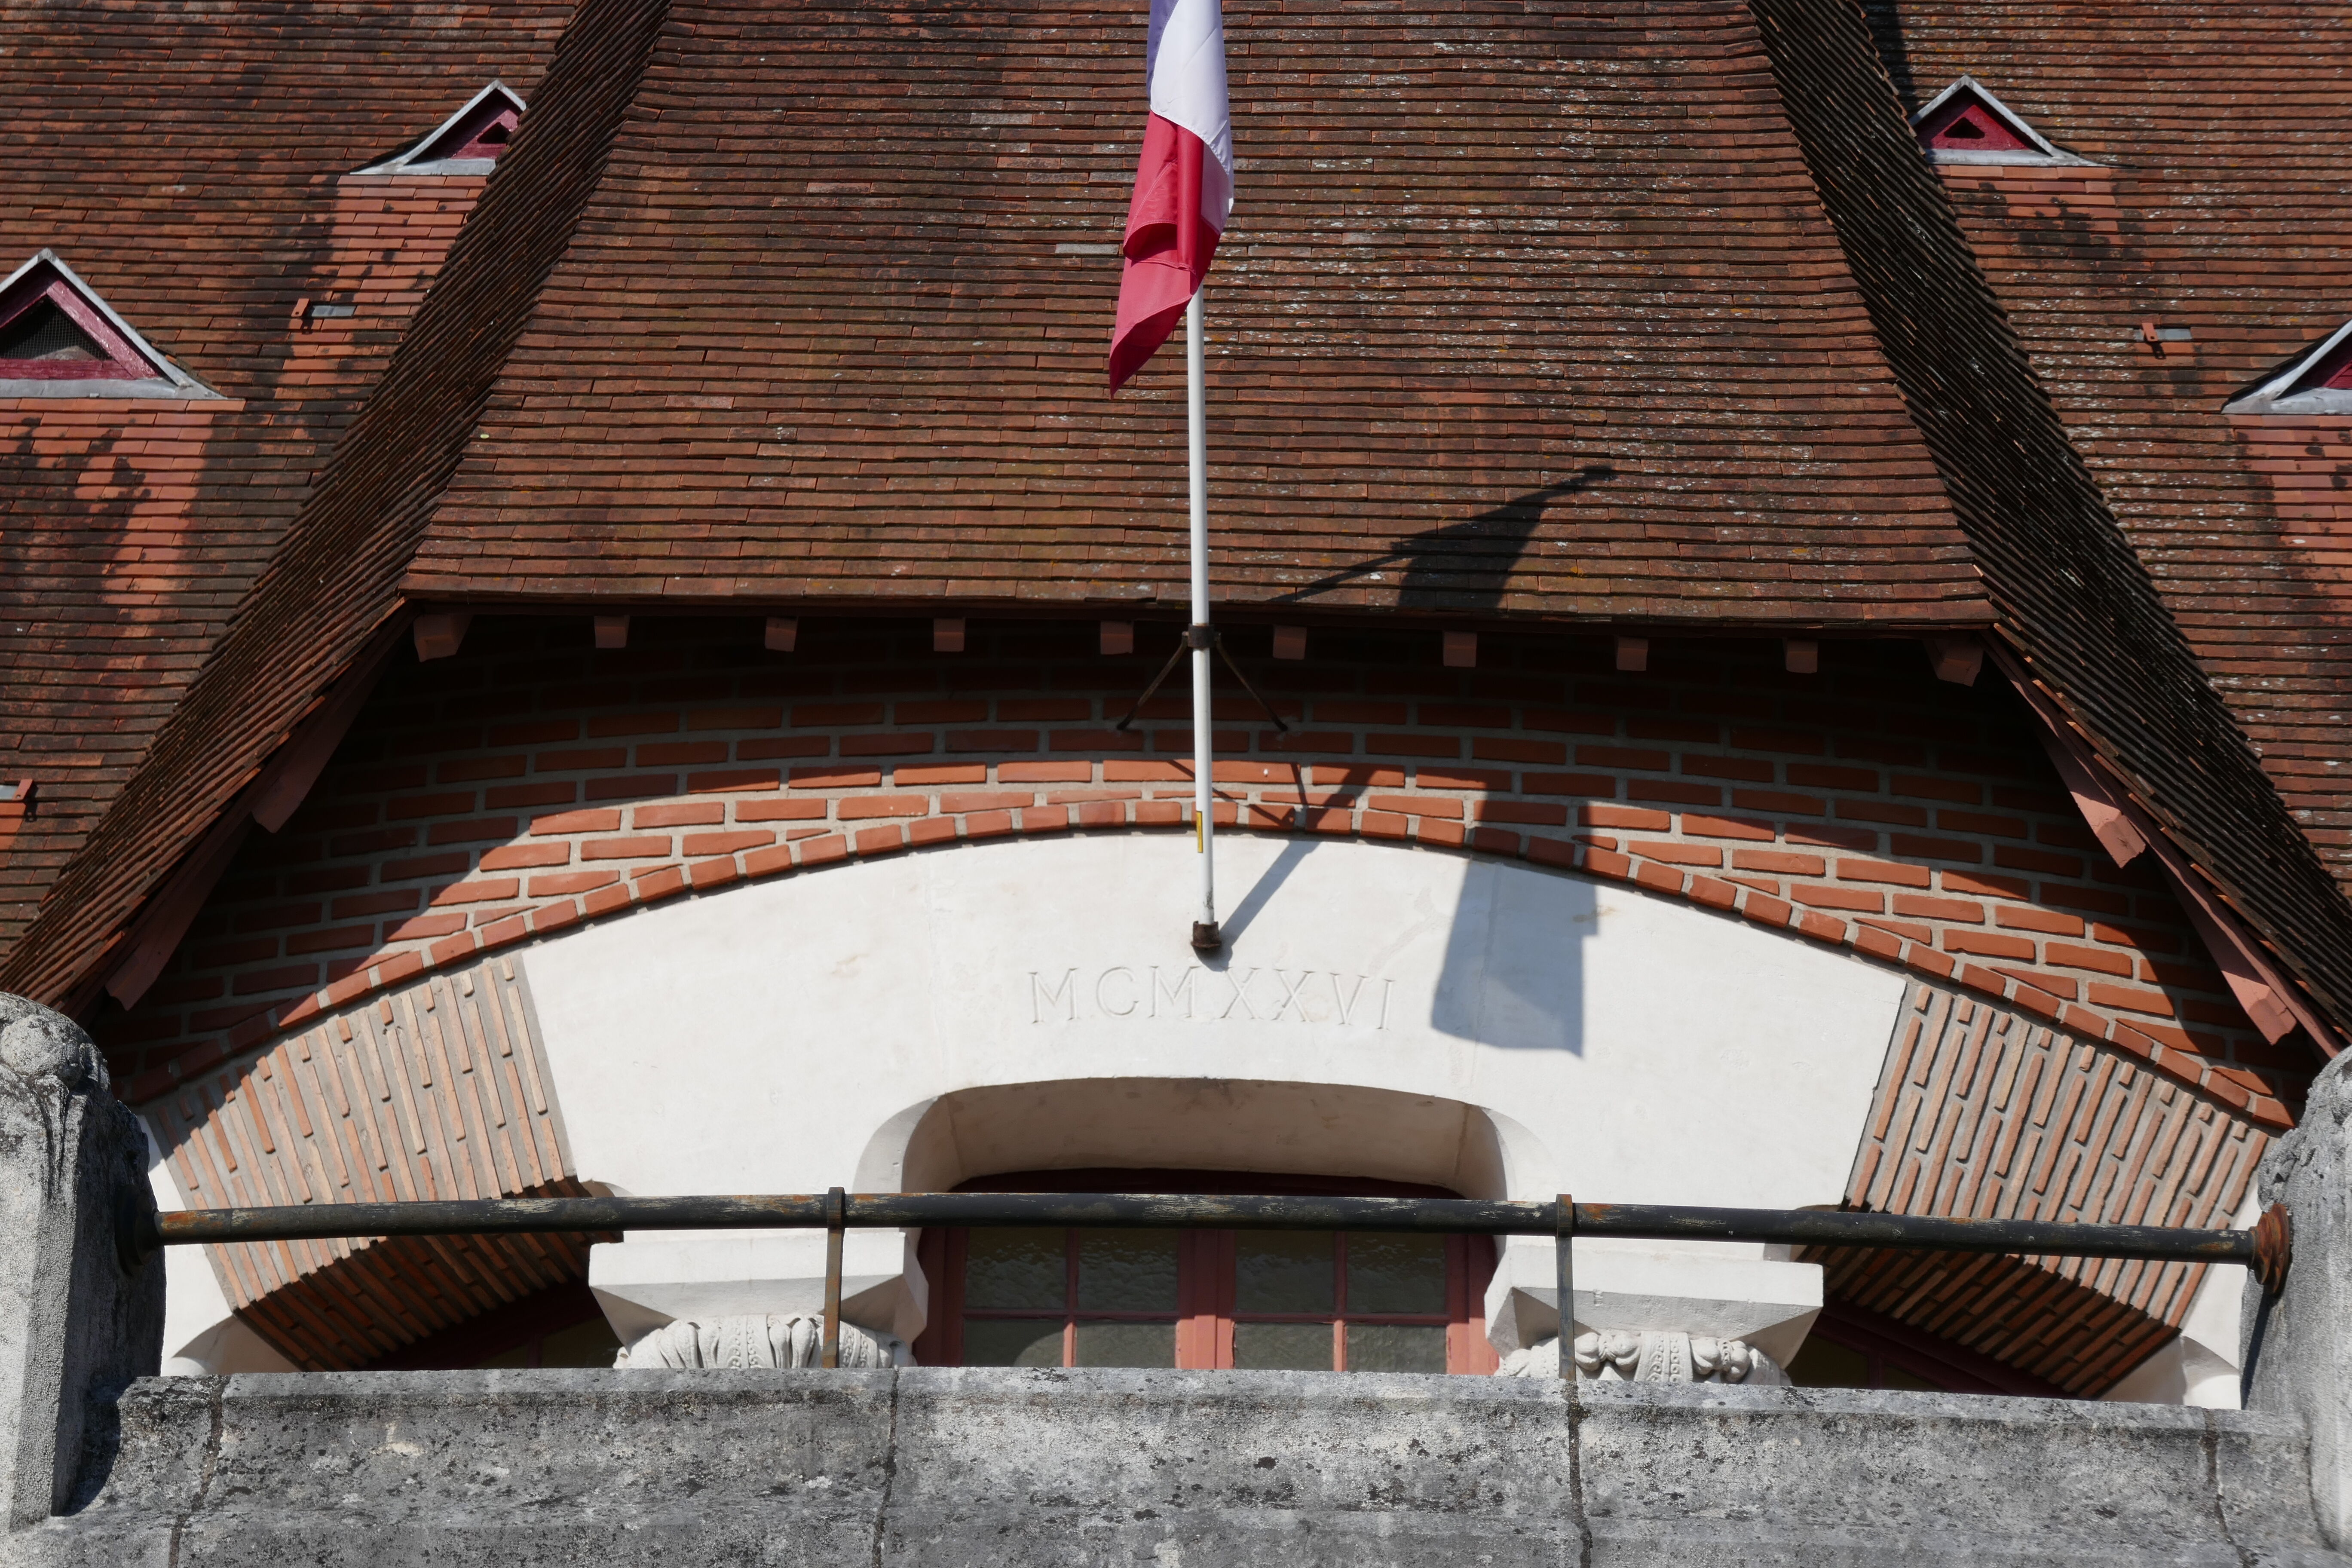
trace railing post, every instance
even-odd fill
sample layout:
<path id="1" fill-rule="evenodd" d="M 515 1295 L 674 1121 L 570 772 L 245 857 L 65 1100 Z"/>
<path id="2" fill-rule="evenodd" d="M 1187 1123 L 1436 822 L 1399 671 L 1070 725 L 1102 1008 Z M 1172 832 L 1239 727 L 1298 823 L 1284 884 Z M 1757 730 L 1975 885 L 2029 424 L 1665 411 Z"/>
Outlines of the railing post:
<path id="1" fill-rule="evenodd" d="M 1573 1257 L 1572 1249 L 1575 1228 L 1575 1212 L 1572 1195 L 1563 1193 L 1557 1199 L 1555 1246 L 1559 1326 L 1557 1342 L 1559 1376 L 1572 1384 L 1577 1373 L 1574 1357 Z"/>
<path id="2" fill-rule="evenodd" d="M 839 1367 L 843 1257 L 846 1214 L 845 1190 L 837 1186 L 828 1189 L 825 1210 L 827 1228 L 821 1366 L 828 1370 Z"/>

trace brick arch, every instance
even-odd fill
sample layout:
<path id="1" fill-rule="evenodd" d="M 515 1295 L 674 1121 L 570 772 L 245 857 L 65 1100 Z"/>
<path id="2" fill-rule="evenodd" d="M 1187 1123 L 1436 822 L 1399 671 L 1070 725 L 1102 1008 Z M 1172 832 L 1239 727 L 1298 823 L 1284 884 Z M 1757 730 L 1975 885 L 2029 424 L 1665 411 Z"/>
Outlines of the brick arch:
<path id="1" fill-rule="evenodd" d="M 277 838 L 250 845 L 146 1004 L 100 1031 L 135 1100 L 376 991 L 588 921 L 753 880 L 950 844 L 1068 833 L 1183 830 L 1191 791 L 1181 704 L 1160 701 L 1130 733 L 1109 728 L 1151 657 L 1101 658 L 1069 626 L 976 632 L 975 658 L 945 659 L 889 623 L 763 666 L 726 623 L 701 622 L 651 647 L 612 655 L 583 648 L 585 629 L 538 623 L 473 634 L 467 654 L 390 678 L 306 806 Z M 1287 737 L 1261 725 L 1219 734 L 1218 821 L 1243 831 L 1405 844 L 1613 880 L 1959 987 L 2105 1044 L 2263 1126 L 2285 1127 L 2296 1065 L 2267 1056 L 2146 866 L 2106 867 L 2028 736 L 1988 694 L 1937 684 L 1910 647 L 1832 650 L 1822 677 L 1795 677 L 1769 663 L 1769 645 L 1711 644 L 1638 678 L 1601 670 L 1598 653 L 1554 639 L 1488 639 L 1487 668 L 1438 673 L 1370 637 L 1290 684 L 1271 666 L 1276 702 L 1301 721 Z"/>

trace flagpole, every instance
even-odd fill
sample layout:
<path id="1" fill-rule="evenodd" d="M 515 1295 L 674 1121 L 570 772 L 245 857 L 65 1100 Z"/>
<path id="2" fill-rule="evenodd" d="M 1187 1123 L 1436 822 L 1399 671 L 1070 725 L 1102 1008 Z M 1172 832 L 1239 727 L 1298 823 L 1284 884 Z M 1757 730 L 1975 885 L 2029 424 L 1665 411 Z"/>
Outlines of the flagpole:
<path id="1" fill-rule="evenodd" d="M 1198 951 L 1213 952 L 1223 945 L 1216 917 L 1213 863 L 1213 757 L 1211 696 L 1213 645 L 1208 571 L 1205 426 L 1203 289 L 1194 290 L 1187 309 L 1187 349 L 1192 625 L 1188 637 L 1192 664 L 1196 846 L 1200 866 L 1200 903 L 1192 935 L 1192 945 Z"/>

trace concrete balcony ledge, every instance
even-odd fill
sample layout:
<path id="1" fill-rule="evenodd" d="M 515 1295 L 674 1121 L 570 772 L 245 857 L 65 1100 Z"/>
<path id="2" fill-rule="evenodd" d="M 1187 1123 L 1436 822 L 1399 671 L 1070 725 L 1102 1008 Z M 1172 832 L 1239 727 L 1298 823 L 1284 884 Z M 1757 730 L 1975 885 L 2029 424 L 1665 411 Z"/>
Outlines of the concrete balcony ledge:
<path id="1" fill-rule="evenodd" d="M 300 1563 L 341 1568 L 648 1564 L 937 1565 L 1415 1565 L 2036 1563 L 2343 1564 L 2320 1543 L 2301 1425 L 2260 1413 L 1885 1392 L 1585 1384 L 1573 1397 L 1557 1382 L 1408 1375 L 908 1368 L 893 1371 L 521 1371 L 261 1375 L 140 1381 L 121 1401 L 119 1447 L 87 1467 L 79 1509 L 5 1537 L 7 1563 L 158 1568 Z"/>

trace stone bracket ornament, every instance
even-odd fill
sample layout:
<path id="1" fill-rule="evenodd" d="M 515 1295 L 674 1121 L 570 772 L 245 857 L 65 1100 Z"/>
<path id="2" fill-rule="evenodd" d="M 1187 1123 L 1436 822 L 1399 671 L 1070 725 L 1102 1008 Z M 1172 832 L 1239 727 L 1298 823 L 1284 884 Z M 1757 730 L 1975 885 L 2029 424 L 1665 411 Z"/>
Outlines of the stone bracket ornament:
<path id="1" fill-rule="evenodd" d="M 1570 1350 L 1580 1379 L 1604 1382 L 1744 1384 L 1754 1386 L 1786 1385 L 1788 1374 L 1768 1354 L 1741 1340 L 1658 1330 L 1601 1330 L 1578 1334 Z M 1497 1375 L 1527 1377 L 1558 1377 L 1558 1339 L 1544 1340 L 1505 1358 Z"/>
<path id="2" fill-rule="evenodd" d="M 773 1368 L 814 1368 L 820 1366 L 824 1346 L 824 1320 L 819 1316 L 798 1314 L 739 1314 L 703 1320 L 676 1320 L 647 1334 L 617 1354 L 615 1367 L 666 1370 Z M 838 1364 L 845 1368 L 875 1368 L 912 1364 L 905 1342 L 893 1335 L 877 1333 L 844 1321 L 840 1327 Z"/>

